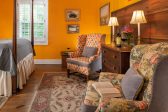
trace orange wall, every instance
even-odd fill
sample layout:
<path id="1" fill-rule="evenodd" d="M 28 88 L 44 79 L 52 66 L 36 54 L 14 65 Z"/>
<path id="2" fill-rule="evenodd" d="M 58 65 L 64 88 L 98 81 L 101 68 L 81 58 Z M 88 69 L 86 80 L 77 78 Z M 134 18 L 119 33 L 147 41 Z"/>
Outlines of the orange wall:
<path id="1" fill-rule="evenodd" d="M 96 9 L 98 6 L 98 4 L 95 4 L 97 0 L 49 0 L 49 36 L 48 34 L 49 40 L 49 45 L 47 46 L 37 46 L 36 48 L 37 54 L 36 58 L 41 59 L 56 59 L 60 58 L 60 52 L 64 50 L 69 47 L 73 50 L 76 47 L 77 37 L 79 34 L 67 34 L 67 29 L 66 25 L 70 22 L 66 22 L 65 19 L 65 9 L 80 9 L 81 11 L 81 18 L 79 22 L 71 22 L 73 24 L 79 24 L 80 26 L 80 34 L 95 33 L 98 32 L 97 28 L 99 25 L 98 20 L 100 19 L 98 18 L 97 18 L 99 13 Z"/>
<path id="2" fill-rule="evenodd" d="M 13 22 L 13 17 L 12 19 L 13 15 L 13 0 L 0 0 L 0 38 L 4 37 L 7 38 L 11 38 L 12 36 Z"/>
<path id="3" fill-rule="evenodd" d="M 49 41 L 49 45 L 45 46 L 37 46 L 35 47 L 37 56 L 34 58 L 39 59 L 60 59 L 60 52 L 64 50 L 69 47 L 73 50 L 75 49 L 77 40 L 77 37 L 79 34 L 67 34 L 66 31 L 66 25 L 70 23 L 65 21 L 65 9 L 81 9 L 81 20 L 78 22 L 71 22 L 71 24 L 79 24 L 80 26 L 80 34 L 85 34 L 92 33 L 106 33 L 107 37 L 106 42 L 110 44 L 110 28 L 107 26 L 100 26 L 99 23 L 99 8 L 106 3 L 110 2 L 111 6 L 111 11 L 113 11 L 119 9 L 128 5 L 136 2 L 140 0 L 133 0 L 129 1 L 125 0 L 49 0 L 49 27 L 48 25 L 49 30 L 48 35 Z M 13 15 L 12 6 L 13 8 L 12 1 L 14 0 L 0 0 L 0 32 L 0 38 L 4 37 L 7 38 L 12 37 L 12 26 L 13 22 L 12 19 Z"/>

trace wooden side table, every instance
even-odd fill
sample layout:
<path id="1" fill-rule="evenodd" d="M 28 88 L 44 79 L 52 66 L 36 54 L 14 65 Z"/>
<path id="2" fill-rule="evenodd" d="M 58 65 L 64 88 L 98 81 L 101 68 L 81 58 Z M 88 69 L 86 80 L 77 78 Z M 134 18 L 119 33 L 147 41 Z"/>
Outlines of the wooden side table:
<path id="1" fill-rule="evenodd" d="M 71 57 L 70 56 L 69 54 L 73 52 L 74 51 L 63 51 L 61 52 L 62 62 L 62 66 L 63 68 L 67 68 L 67 64 L 66 59 Z"/>

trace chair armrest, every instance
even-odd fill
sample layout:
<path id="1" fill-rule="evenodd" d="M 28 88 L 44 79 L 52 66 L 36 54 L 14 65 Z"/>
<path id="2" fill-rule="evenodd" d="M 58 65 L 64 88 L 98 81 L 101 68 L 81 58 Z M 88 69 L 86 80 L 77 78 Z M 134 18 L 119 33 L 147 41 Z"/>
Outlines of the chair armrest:
<path id="1" fill-rule="evenodd" d="M 70 52 L 69 54 L 70 58 L 73 58 L 80 57 L 80 53 L 76 51 L 74 52 Z"/>
<path id="2" fill-rule="evenodd" d="M 105 99 L 102 101 L 101 100 L 97 109 L 96 112 L 146 112 L 148 108 L 148 104 L 144 101 L 135 101 L 123 99 L 118 98 L 114 98 L 110 99 L 107 98 Z"/>
<path id="3" fill-rule="evenodd" d="M 99 56 L 100 55 L 94 55 L 93 57 L 92 55 L 89 59 L 89 63 L 91 63 L 95 61 Z"/>

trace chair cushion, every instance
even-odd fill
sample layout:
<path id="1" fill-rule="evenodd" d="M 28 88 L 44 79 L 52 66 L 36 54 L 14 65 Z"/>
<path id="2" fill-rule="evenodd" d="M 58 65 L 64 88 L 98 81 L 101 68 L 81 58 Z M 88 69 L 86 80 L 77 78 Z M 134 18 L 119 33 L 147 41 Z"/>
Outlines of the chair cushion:
<path id="1" fill-rule="evenodd" d="M 79 57 L 75 58 L 67 58 L 67 63 L 75 64 L 75 65 L 87 67 L 90 65 L 89 60 L 89 58 L 85 57 Z"/>
<path id="2" fill-rule="evenodd" d="M 126 99 L 131 100 L 137 99 L 135 98 L 137 97 L 139 93 L 142 88 L 144 82 L 144 78 L 133 68 L 130 68 L 126 73 L 121 82 L 121 85 L 122 91 Z"/>
<path id="3" fill-rule="evenodd" d="M 96 55 L 97 53 L 98 48 L 94 47 L 89 47 L 85 46 L 83 51 L 82 56 L 86 57 L 90 57 Z"/>

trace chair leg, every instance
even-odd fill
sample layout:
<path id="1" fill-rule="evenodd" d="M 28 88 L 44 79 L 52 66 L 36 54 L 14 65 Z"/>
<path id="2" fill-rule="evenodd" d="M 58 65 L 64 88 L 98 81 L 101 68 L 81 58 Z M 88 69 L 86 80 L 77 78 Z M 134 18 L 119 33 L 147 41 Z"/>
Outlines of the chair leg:
<path id="1" fill-rule="evenodd" d="M 67 77 L 70 78 L 70 71 L 71 70 L 67 69 Z"/>
<path id="2" fill-rule="evenodd" d="M 89 75 L 86 75 L 86 82 L 90 81 L 89 80 Z"/>
<path id="3" fill-rule="evenodd" d="M 102 69 L 101 69 L 97 72 L 100 73 L 102 72 Z"/>

